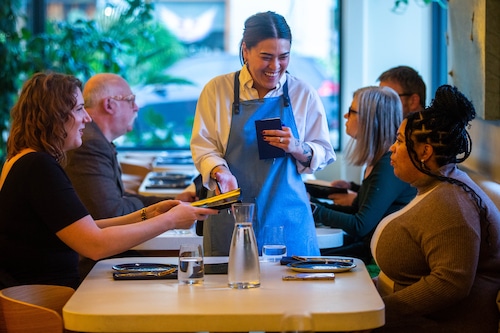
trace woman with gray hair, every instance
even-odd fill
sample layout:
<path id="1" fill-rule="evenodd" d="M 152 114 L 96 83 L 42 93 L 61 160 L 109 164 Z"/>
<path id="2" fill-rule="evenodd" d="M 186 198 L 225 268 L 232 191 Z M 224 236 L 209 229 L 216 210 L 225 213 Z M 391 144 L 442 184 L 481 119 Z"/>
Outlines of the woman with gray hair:
<path id="1" fill-rule="evenodd" d="M 402 107 L 398 94 L 389 87 L 372 87 L 360 88 L 355 92 L 350 108 L 344 116 L 346 120 L 346 133 L 353 139 L 348 143 L 345 153 L 346 158 L 352 165 L 361 166 L 365 168 L 363 181 L 358 191 L 358 195 L 350 206 L 345 206 L 334 204 L 323 204 L 312 198 L 315 222 L 334 228 L 339 228 L 345 230 L 344 243 L 342 247 L 321 250 L 322 255 L 337 255 L 350 256 L 362 259 L 366 263 L 371 263 L 370 242 L 374 230 L 383 217 L 402 208 L 415 196 L 416 190 L 396 177 L 390 164 L 390 154 L 389 149 L 396 136 L 397 129 L 402 120 Z"/>

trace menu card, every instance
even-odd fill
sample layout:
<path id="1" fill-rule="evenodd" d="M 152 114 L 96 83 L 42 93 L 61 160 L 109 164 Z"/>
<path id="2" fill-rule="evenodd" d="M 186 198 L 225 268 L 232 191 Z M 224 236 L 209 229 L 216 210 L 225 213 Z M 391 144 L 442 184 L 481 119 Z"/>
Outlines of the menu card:
<path id="1" fill-rule="evenodd" d="M 331 194 L 339 193 L 343 194 L 347 194 L 348 190 L 344 188 L 330 186 L 330 182 L 322 180 L 306 180 L 304 183 L 306 187 L 307 192 L 313 197 L 320 198 L 327 198 Z"/>
<path id="2" fill-rule="evenodd" d="M 273 146 L 267 142 L 263 140 L 262 130 L 282 130 L 282 125 L 281 120 L 278 116 L 278 118 L 269 118 L 255 121 L 255 126 L 256 130 L 258 147 L 259 152 L 259 156 L 260 160 L 265 159 L 283 157 L 287 155 L 284 150 L 280 148 Z"/>

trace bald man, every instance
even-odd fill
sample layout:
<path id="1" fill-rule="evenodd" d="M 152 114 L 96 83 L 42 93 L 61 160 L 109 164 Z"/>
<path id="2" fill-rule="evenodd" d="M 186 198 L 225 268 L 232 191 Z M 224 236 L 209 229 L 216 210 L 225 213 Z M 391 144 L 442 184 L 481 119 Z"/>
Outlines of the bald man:
<path id="1" fill-rule="evenodd" d="M 128 83 L 119 75 L 108 73 L 102 73 L 94 76 L 88 80 L 83 89 L 83 95 L 86 110 L 94 121 L 86 125 L 82 139 L 82 146 L 68 153 L 68 162 L 65 169 L 82 201 L 95 219 L 108 218 L 127 214 L 164 199 L 160 197 L 135 195 L 125 192 L 121 176 L 121 171 L 113 141 L 133 129 L 133 124 L 139 108 L 135 102 L 135 97 Z M 175 198 L 184 201 L 194 201 L 195 192 L 183 192 Z"/>
<path id="2" fill-rule="evenodd" d="M 403 108 L 403 116 L 405 116 L 411 112 L 423 110 L 425 108 L 426 94 L 426 86 L 420 74 L 414 69 L 408 66 L 397 66 L 382 73 L 377 80 L 380 86 L 386 86 L 395 90 L 400 97 Z"/>

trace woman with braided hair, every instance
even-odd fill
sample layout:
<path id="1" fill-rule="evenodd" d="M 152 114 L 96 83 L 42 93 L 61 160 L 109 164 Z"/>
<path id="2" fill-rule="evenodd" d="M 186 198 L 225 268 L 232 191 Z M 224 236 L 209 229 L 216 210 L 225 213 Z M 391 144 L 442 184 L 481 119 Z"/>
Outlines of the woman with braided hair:
<path id="1" fill-rule="evenodd" d="M 500 316 L 495 300 L 500 287 L 500 213 L 491 200 L 466 174 L 457 168 L 457 164 L 464 161 L 471 153 L 471 140 L 467 130 L 469 123 L 475 116 L 474 106 L 460 91 L 449 85 L 440 86 L 430 106 L 422 111 L 409 114 L 399 128 L 396 141 L 391 147 L 391 162 L 396 176 L 418 189 L 417 196 L 406 207 L 382 220 L 375 231 L 371 244 L 372 253 L 381 270 L 376 282 L 386 307 L 386 325 L 375 332 L 497 332 Z"/>

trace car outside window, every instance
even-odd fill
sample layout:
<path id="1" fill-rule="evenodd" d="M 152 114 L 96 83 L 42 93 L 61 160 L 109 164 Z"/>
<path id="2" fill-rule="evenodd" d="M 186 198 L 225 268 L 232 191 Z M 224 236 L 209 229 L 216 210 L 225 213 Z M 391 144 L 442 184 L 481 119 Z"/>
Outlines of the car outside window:
<path id="1" fill-rule="evenodd" d="M 122 149 L 139 149 L 154 150 L 160 147 L 164 149 L 189 149 L 189 144 L 197 100 L 204 85 L 215 76 L 239 70 L 241 66 L 239 56 L 225 53 L 215 53 L 217 54 L 200 55 L 182 59 L 168 69 L 165 73 L 170 76 L 185 79 L 190 84 L 181 84 L 149 85 L 134 87 L 133 90 L 137 97 L 136 102 L 140 108 L 133 131 L 118 139 L 115 144 Z M 339 117 L 338 108 L 339 103 L 338 99 L 339 93 L 338 84 L 328 77 L 326 69 L 314 58 L 301 56 L 293 54 L 288 69 L 289 73 L 309 83 L 318 91 L 326 111 L 333 145 L 338 148 Z"/>

